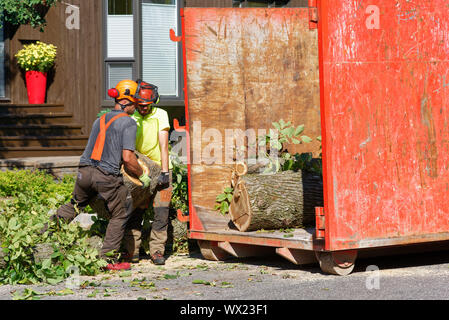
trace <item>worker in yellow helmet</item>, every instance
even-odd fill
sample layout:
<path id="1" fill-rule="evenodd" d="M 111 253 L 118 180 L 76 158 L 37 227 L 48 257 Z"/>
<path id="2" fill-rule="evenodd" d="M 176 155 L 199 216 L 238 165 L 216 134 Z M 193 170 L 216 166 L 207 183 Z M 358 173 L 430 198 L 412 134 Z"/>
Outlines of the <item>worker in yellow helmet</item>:
<path id="1" fill-rule="evenodd" d="M 139 262 L 139 250 L 141 242 L 141 234 L 143 215 L 146 210 L 149 206 L 154 204 L 154 219 L 151 230 L 150 239 L 150 257 L 154 264 L 161 265 L 165 264 L 165 246 L 167 239 L 167 231 L 169 219 L 169 213 L 171 197 L 171 173 L 172 165 L 169 159 L 169 155 L 168 146 L 170 125 L 168 115 L 166 111 L 155 106 L 159 101 L 158 88 L 151 84 L 138 80 L 138 87 L 136 95 L 138 104 L 137 110 L 132 117 L 137 122 L 136 147 L 137 151 L 143 154 L 161 166 L 161 173 L 158 179 L 157 191 L 153 196 L 142 208 L 136 208 L 129 219 L 125 233 L 125 246 L 130 262 Z"/>

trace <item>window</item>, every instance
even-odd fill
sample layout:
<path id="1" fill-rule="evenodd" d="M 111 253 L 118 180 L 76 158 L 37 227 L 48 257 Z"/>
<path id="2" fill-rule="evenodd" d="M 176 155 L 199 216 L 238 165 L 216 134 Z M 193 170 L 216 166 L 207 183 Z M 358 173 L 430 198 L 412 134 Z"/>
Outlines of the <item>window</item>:
<path id="1" fill-rule="evenodd" d="M 289 0 L 233 0 L 233 7 L 240 7 L 242 8 L 247 7 L 251 7 L 255 8 L 260 7 L 267 7 L 271 8 L 280 7 L 286 7 L 289 2 Z"/>
<path id="2" fill-rule="evenodd" d="M 143 0 L 141 10 L 141 62 L 142 60 L 141 75 L 142 79 L 158 86 L 161 96 L 167 96 L 175 99 L 180 97 L 180 82 L 178 69 L 180 69 L 179 48 L 178 43 L 172 42 L 169 37 L 169 32 L 172 28 L 178 35 L 179 0 Z"/>
<path id="3" fill-rule="evenodd" d="M 112 99 L 107 96 L 107 89 L 114 87 L 118 81 L 128 78 L 135 80 L 139 78 L 158 86 L 161 97 L 161 105 L 183 105 L 182 74 L 182 44 L 170 41 L 170 29 L 174 30 L 176 34 L 180 34 L 180 8 L 183 4 L 183 0 L 104 0 L 104 37 L 105 41 L 104 52 L 104 79 L 105 85 L 103 105 L 112 105 Z"/>
<path id="4" fill-rule="evenodd" d="M 104 95 L 104 99 L 109 100 L 113 100 L 107 94 L 107 89 L 115 87 L 118 82 L 124 79 L 136 79 L 135 34 L 135 19 L 133 13 L 133 0 L 108 0 L 106 3 L 106 15 L 105 38 L 106 42 L 105 49 L 105 71 L 106 77 Z"/>
<path id="5" fill-rule="evenodd" d="M 5 51 L 4 38 L 4 34 L 3 29 L 0 29 L 0 98 L 5 98 L 6 96 L 6 92 L 5 73 Z"/>

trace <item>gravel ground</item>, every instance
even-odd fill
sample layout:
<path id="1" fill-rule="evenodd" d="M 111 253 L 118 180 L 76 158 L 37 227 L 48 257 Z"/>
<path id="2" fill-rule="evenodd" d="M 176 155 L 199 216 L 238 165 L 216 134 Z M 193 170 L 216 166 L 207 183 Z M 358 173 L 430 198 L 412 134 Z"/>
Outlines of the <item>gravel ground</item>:
<path id="1" fill-rule="evenodd" d="M 56 286 L 41 285 L 25 286 L 0 285 L 0 300 L 12 300 L 14 294 L 22 294 L 26 288 L 32 289 L 38 294 L 35 299 L 46 300 L 207 300 L 297 300 L 309 299 L 324 300 L 328 299 L 345 300 L 436 299 L 449 299 L 449 251 L 436 252 L 385 257 L 366 258 L 357 260 L 355 270 L 351 275 L 344 277 L 323 274 L 317 265 L 298 267 L 277 256 L 261 258 L 234 259 L 223 262 L 205 261 L 198 252 L 190 255 L 173 255 L 169 257 L 165 266 L 154 266 L 149 259 L 142 259 L 139 264 L 134 264 L 131 271 L 110 272 L 94 277 L 81 276 L 79 280 L 80 287 L 65 292 L 66 282 Z M 378 273 L 366 271 L 368 266 L 376 265 L 379 269 Z"/>

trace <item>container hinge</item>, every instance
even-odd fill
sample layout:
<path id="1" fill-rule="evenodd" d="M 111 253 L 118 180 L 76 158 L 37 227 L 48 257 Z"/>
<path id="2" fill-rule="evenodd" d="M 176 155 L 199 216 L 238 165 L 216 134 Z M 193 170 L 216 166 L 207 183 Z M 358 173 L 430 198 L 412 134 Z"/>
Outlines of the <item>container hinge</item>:
<path id="1" fill-rule="evenodd" d="M 318 17 L 317 0 L 309 0 L 308 6 L 309 8 L 309 29 L 317 29 L 318 27 Z"/>
<path id="2" fill-rule="evenodd" d="M 322 207 L 317 207 L 315 208 L 316 218 L 316 238 L 324 238 L 325 236 L 325 219 L 324 208 Z"/>

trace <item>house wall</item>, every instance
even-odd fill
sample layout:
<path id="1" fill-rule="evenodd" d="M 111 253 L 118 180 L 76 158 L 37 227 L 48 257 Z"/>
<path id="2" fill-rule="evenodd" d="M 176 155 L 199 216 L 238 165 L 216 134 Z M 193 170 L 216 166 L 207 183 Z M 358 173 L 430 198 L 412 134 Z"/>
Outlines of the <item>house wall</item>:
<path id="1" fill-rule="evenodd" d="M 102 25 L 101 2 L 97 0 L 64 0 L 65 3 L 72 4 L 80 8 L 80 28 L 71 30 L 66 27 L 66 21 L 70 14 L 66 13 L 67 4 L 58 3 L 56 7 L 50 9 L 46 15 L 47 25 L 44 32 L 34 29 L 29 26 L 21 26 L 17 28 L 8 28 L 7 35 L 9 62 L 7 68 L 7 81 L 9 85 L 9 102 L 15 104 L 27 104 L 27 92 L 23 72 L 18 67 L 13 56 L 28 42 L 38 40 L 56 45 L 58 49 L 58 53 L 55 71 L 48 74 L 47 104 L 64 104 L 65 112 L 73 112 L 73 121 L 83 125 L 82 134 L 88 134 L 93 120 L 98 112 L 100 105 L 101 74 L 102 64 Z"/>
<path id="2" fill-rule="evenodd" d="M 19 69 L 15 60 L 14 55 L 27 43 L 38 40 L 56 45 L 58 49 L 58 54 L 55 69 L 48 74 L 47 95 L 46 104 L 59 104 L 64 105 L 64 112 L 73 114 L 70 123 L 82 125 L 81 131 L 77 135 L 88 136 L 97 114 L 103 107 L 104 83 L 104 57 L 103 53 L 104 39 L 103 25 L 104 21 L 102 0 L 65 0 L 49 10 L 46 15 L 47 25 L 44 32 L 34 29 L 29 26 L 8 27 L 6 31 L 6 58 L 7 100 L 1 100 L 0 104 L 9 104 L 16 108 L 20 108 L 28 103 L 24 72 Z M 232 0 L 184 0 L 184 7 L 232 7 Z M 174 117 L 179 119 L 182 126 L 184 123 L 184 105 L 169 105 L 163 107 L 169 114 L 171 125 Z M 72 12 L 67 9 L 70 4 L 79 8 L 79 28 L 70 29 L 66 26 Z M 302 7 L 307 6 L 307 0 L 291 0 L 288 7 Z M 7 153 L 0 153 L 0 157 L 8 157 Z M 69 151 L 76 154 L 81 151 Z M 52 155 L 59 153 L 56 149 Z M 45 148 L 46 144 L 42 142 L 42 147 Z M 79 147 L 85 144 L 86 141 L 81 143 Z M 41 150 L 37 150 L 39 155 Z"/>

